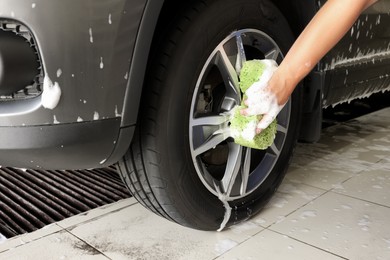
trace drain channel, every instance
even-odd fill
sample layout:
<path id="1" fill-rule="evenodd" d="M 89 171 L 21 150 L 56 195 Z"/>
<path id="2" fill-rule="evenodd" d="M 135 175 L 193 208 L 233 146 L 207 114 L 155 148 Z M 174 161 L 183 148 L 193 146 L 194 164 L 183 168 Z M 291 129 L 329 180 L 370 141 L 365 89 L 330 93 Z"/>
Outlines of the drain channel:
<path id="1" fill-rule="evenodd" d="M 7 238 L 37 230 L 47 225 L 86 211 L 130 197 L 114 166 L 109 168 L 89 170 L 65 171 L 23 170 L 11 168 L 0 168 L 0 234 Z"/>

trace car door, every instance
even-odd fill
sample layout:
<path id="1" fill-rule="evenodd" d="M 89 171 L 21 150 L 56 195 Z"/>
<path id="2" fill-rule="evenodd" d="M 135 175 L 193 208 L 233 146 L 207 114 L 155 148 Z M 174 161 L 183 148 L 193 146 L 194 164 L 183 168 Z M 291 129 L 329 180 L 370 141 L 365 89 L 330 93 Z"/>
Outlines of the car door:
<path id="1" fill-rule="evenodd" d="M 347 34 L 343 38 L 323 59 L 320 65 L 320 69 L 325 73 L 324 97 L 323 102 L 324 106 L 334 105 L 336 103 L 348 101 L 355 98 L 368 96 L 376 92 L 390 88 L 390 0 L 380 0 L 363 12 Z M 319 1 L 318 3 L 321 7 L 326 1 Z"/>

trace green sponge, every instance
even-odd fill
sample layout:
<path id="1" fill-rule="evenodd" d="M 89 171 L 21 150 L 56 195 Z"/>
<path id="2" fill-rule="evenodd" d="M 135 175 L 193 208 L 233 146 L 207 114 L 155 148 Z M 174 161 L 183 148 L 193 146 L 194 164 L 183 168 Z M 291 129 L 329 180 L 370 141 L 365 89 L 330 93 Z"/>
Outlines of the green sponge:
<path id="1" fill-rule="evenodd" d="M 236 106 L 232 111 L 230 121 L 230 127 L 231 135 L 234 139 L 234 142 L 240 145 L 251 148 L 263 150 L 271 146 L 275 138 L 277 129 L 277 123 L 275 119 L 268 128 L 264 129 L 261 133 L 256 135 L 256 126 L 262 117 L 261 115 L 245 116 L 240 114 L 240 110 L 246 108 L 245 104 L 242 102 L 241 106 Z M 263 73 L 267 68 L 267 64 L 259 60 L 252 60 L 244 62 L 240 75 L 240 88 L 245 98 L 245 93 L 252 84 L 260 80 Z"/>

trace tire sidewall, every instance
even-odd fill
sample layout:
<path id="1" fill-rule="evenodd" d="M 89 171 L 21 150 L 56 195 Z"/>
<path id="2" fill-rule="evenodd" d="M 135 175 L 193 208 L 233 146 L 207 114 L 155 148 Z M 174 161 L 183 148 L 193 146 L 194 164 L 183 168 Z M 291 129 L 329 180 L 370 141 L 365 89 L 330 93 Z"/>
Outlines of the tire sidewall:
<path id="1" fill-rule="evenodd" d="M 269 1 L 251 0 L 246 1 L 226 0 L 216 0 L 208 2 L 208 6 L 201 6 L 195 11 L 189 11 L 192 15 L 178 23 L 179 30 L 175 30 L 173 34 L 166 38 L 170 40 L 164 49 L 169 51 L 164 53 L 158 60 L 163 60 L 169 54 L 169 59 L 164 65 L 165 73 L 159 87 L 161 97 L 157 107 L 156 116 L 158 126 L 155 131 L 158 137 L 156 148 L 161 156 L 161 168 L 166 182 L 173 186 L 164 191 L 159 190 L 160 197 L 165 197 L 168 201 L 180 198 L 175 206 L 181 216 L 186 216 L 192 212 L 197 212 L 199 225 L 205 225 L 199 229 L 218 229 L 223 218 L 225 210 L 220 200 L 207 189 L 199 178 L 192 161 L 189 145 L 189 118 L 194 90 L 203 67 L 213 50 L 233 31 L 244 29 L 256 29 L 262 31 L 271 37 L 285 54 L 291 45 L 294 39 L 286 21 L 277 9 Z M 285 144 L 278 161 L 268 178 L 252 193 L 244 198 L 235 201 L 229 202 L 233 210 L 230 223 L 239 222 L 258 212 L 271 197 L 283 179 L 297 137 L 300 113 L 300 95 L 297 91 L 292 98 L 291 116 L 290 127 Z M 174 48 L 171 43 L 175 43 Z"/>

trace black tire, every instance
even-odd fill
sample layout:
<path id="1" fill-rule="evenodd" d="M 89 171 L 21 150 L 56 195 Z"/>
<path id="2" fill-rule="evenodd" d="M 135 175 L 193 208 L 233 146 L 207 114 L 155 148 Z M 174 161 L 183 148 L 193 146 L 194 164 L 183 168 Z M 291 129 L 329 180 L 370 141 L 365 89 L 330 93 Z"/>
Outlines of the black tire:
<path id="1" fill-rule="evenodd" d="M 290 101 L 278 117 L 279 127 L 274 147 L 264 151 L 256 151 L 234 146 L 232 140 L 228 138 L 205 153 L 198 154 L 197 143 L 202 139 L 206 145 L 206 132 L 215 127 L 222 127 L 215 124 L 198 126 L 192 122 L 198 118 L 213 118 L 228 110 L 239 101 L 226 85 L 226 76 L 216 64 L 215 48 L 235 34 L 242 36 L 246 59 L 259 59 L 271 56 L 279 62 L 292 44 L 294 39 L 286 21 L 276 7 L 267 0 L 215 0 L 211 1 L 188 1 L 186 11 L 182 12 L 172 25 L 167 28 L 169 35 L 162 35 L 157 54 L 153 57 L 152 66 L 147 77 L 137 129 L 132 145 L 118 167 L 121 175 L 134 197 L 143 205 L 158 215 L 185 226 L 202 230 L 217 230 L 224 226 L 228 226 L 244 220 L 257 213 L 269 200 L 281 182 L 285 174 L 297 139 L 301 110 L 300 90 L 295 91 Z M 232 185 L 230 190 L 223 185 L 224 175 L 229 175 L 226 164 L 233 147 L 238 153 L 235 171 L 241 173 L 240 177 L 231 177 L 236 186 Z M 225 54 L 231 58 L 228 50 Z M 244 179 L 249 176 L 246 185 Z M 199 139 L 199 132 L 204 136 Z"/>

